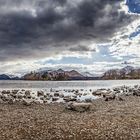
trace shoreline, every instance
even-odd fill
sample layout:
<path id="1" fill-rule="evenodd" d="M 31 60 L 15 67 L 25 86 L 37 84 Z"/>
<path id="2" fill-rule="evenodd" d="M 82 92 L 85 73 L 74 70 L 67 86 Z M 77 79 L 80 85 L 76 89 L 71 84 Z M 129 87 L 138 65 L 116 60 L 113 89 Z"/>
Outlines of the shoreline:
<path id="1" fill-rule="evenodd" d="M 93 89 L 89 88 L 85 89 L 81 88 L 82 89 L 72 89 L 66 88 L 68 89 L 64 89 L 56 88 L 58 89 L 53 88 L 41 90 L 39 89 L 31 89 L 33 90 L 27 89 L 12 89 L 0 90 L 0 103 L 6 103 L 13 104 L 18 102 L 19 103 L 23 103 L 27 104 L 38 103 L 44 104 L 55 103 L 55 102 L 59 103 L 78 102 L 95 102 L 93 101 L 100 98 L 104 98 L 105 101 L 118 99 L 121 100 L 122 96 L 128 96 L 132 95 L 136 96 L 140 96 L 140 86 L 138 85 L 137 85 L 129 87 L 130 86 L 122 86 L 109 88 Z"/>
<path id="2" fill-rule="evenodd" d="M 45 92 L 38 91 L 34 94 L 38 94 L 37 98 L 45 99 L 51 96 L 51 99 L 54 98 L 54 102 L 49 103 L 48 102 L 32 102 L 34 101 L 29 102 L 33 97 L 32 91 L 24 90 L 25 89 L 19 91 L 15 90 L 10 91 L 4 90 L 2 92 L 3 96 L 0 96 L 5 101 L 0 103 L 0 125 L 1 123 L 0 132 L 1 133 L 0 138 L 2 140 L 8 140 L 6 139 L 15 140 L 22 140 L 20 139 L 29 140 L 86 140 L 90 140 L 94 139 L 105 140 L 111 139 L 114 140 L 118 139 L 127 140 L 135 140 L 140 138 L 140 86 L 136 85 L 137 86 L 131 87 L 124 86 L 111 89 L 99 89 L 95 91 L 90 89 L 92 96 L 97 96 L 101 98 L 90 100 L 86 100 L 82 101 L 80 100 L 76 100 L 78 96 L 81 96 L 80 93 L 83 92 L 84 96 L 88 96 L 84 93 L 85 91 L 83 89 L 78 91 L 73 89 L 73 93 L 76 93 L 68 98 L 65 93 L 64 95 L 60 94 L 60 91 L 54 92 L 52 88 L 53 95 L 49 94 Z M 76 103 L 84 105 L 90 104 L 90 110 L 89 108 L 83 111 L 75 110 L 66 107 L 70 103 Z M 65 102 L 57 102 L 57 100 L 60 96 L 64 99 L 65 97 Z M 68 94 L 72 93 L 68 90 L 64 91 Z M 14 98 L 15 101 L 11 100 L 11 97 Z M 115 97 L 111 95 L 115 95 Z"/>

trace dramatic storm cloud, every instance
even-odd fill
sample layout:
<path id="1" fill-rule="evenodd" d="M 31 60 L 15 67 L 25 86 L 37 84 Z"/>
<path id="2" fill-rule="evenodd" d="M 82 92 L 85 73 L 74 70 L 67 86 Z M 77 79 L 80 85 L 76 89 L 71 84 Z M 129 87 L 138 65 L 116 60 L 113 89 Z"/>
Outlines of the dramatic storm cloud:
<path id="1" fill-rule="evenodd" d="M 45 57 L 55 55 L 63 51 L 83 50 L 87 51 L 88 47 L 86 48 L 81 47 L 88 45 L 90 41 L 99 42 L 107 42 L 113 35 L 116 30 L 130 22 L 132 18 L 123 11 L 122 11 L 120 6 L 121 0 L 73 0 L 24 0 L 20 1 L 16 0 L 0 0 L 0 55 L 0 60 L 8 60 L 24 58 Z"/>
<path id="2" fill-rule="evenodd" d="M 99 44 L 119 42 L 119 38 L 115 38 L 116 34 L 121 34 L 121 31 L 124 31 L 126 26 L 130 24 L 137 19 L 137 15 L 128 14 L 125 7 L 128 7 L 129 11 L 134 13 L 138 13 L 138 7 L 134 9 L 132 1 L 127 0 L 126 2 L 127 6 L 125 4 L 125 0 L 21 0 L 23 1 L 15 0 L 0 0 L 0 56 L 1 72 L 5 71 L 4 70 L 16 72 L 23 71 L 23 67 L 29 70 L 33 68 L 39 68 L 45 65 L 46 66 L 54 67 L 59 64 L 63 67 L 75 65 L 75 64 L 71 62 L 79 62 L 79 64 L 89 68 L 90 64 L 93 66 L 101 61 L 102 66 L 102 60 L 111 61 L 109 60 L 119 61 L 112 59 L 116 57 L 113 51 L 115 45 L 104 45 L 101 48 Z M 88 62 L 83 61 L 83 59 L 89 59 Z M 105 55 L 109 55 L 104 59 Z M 103 50 L 104 51 L 108 54 L 104 54 Z M 113 62 L 116 63 L 118 64 L 120 62 Z M 122 41 L 122 36 L 120 38 Z"/>

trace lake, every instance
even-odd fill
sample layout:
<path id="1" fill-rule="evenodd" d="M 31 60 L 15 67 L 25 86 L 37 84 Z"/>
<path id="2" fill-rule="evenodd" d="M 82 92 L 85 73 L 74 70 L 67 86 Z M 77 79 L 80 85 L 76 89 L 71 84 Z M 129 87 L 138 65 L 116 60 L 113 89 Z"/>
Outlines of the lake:
<path id="1" fill-rule="evenodd" d="M 6 81 L 2 80 L 0 82 L 0 88 L 3 89 L 22 89 L 20 88 L 29 89 L 51 89 L 49 88 L 58 89 L 89 89 L 89 88 L 93 89 L 106 88 L 111 88 L 113 87 L 126 85 L 127 86 L 131 86 L 135 85 L 140 84 L 140 80 L 102 80 L 86 81 L 25 81 L 5 80 Z"/>

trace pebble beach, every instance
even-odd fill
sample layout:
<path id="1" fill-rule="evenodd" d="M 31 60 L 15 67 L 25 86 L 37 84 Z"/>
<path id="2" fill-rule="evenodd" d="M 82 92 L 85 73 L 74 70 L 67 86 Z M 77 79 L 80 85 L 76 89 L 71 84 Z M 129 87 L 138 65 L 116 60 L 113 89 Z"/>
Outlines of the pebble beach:
<path id="1" fill-rule="evenodd" d="M 140 87 L 137 85 L 132 87 L 123 86 L 110 89 L 100 89 L 94 90 L 90 89 L 86 90 L 82 89 L 77 90 L 71 90 L 65 89 L 60 91 L 58 90 L 50 89 L 50 92 L 40 91 L 42 90 L 36 91 L 21 89 L 5 90 L 1 90 L 0 95 L 0 125 L 1 123 L 0 132 L 0 140 L 56 140 L 86 140 L 86 139 L 90 140 L 94 139 L 105 140 L 111 139 L 134 140 L 140 139 Z"/>

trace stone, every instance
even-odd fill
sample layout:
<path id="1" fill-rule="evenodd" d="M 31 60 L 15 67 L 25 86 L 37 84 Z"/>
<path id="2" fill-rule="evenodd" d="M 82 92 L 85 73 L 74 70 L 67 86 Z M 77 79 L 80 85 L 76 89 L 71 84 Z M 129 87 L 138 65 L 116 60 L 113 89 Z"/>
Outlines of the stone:
<path id="1" fill-rule="evenodd" d="M 18 99 L 22 99 L 24 97 L 20 94 L 18 94 L 17 97 Z"/>
<path id="2" fill-rule="evenodd" d="M 107 95 L 103 94 L 103 98 L 107 97 L 105 96 Z"/>
<path id="3" fill-rule="evenodd" d="M 76 94 L 79 93 L 79 90 L 76 90 L 75 92 Z"/>
<path id="4" fill-rule="evenodd" d="M 44 92 L 42 91 L 37 91 L 37 95 L 38 97 L 43 96 L 44 96 Z"/>
<path id="5" fill-rule="evenodd" d="M 8 104 L 14 104 L 14 100 L 13 99 L 9 99 L 8 102 Z"/>
<path id="6" fill-rule="evenodd" d="M 2 102 L 8 102 L 9 100 L 9 98 L 3 95 L 2 97 L 1 95 L 1 99 L 4 101 Z"/>
<path id="7" fill-rule="evenodd" d="M 92 95 L 97 96 L 101 96 L 103 94 L 99 91 L 94 91 L 93 93 L 92 91 Z"/>
<path id="8" fill-rule="evenodd" d="M 33 100 L 35 100 L 35 97 L 32 97 Z"/>
<path id="9" fill-rule="evenodd" d="M 105 101 L 108 101 L 115 100 L 116 97 L 113 93 L 112 95 L 108 95 L 105 97 Z"/>
<path id="10" fill-rule="evenodd" d="M 7 89 L 6 94 L 10 94 L 10 90 L 8 90 Z"/>
<path id="11" fill-rule="evenodd" d="M 49 96 L 50 94 L 51 93 L 46 93 L 46 96 Z"/>
<path id="12" fill-rule="evenodd" d="M 25 93 L 26 96 L 30 96 L 30 91 L 28 90 L 26 90 Z"/>
<path id="13" fill-rule="evenodd" d="M 49 96 L 50 98 L 54 96 L 52 95 L 51 93 Z"/>
<path id="14" fill-rule="evenodd" d="M 34 104 L 40 104 L 40 101 L 36 100 L 35 100 L 31 103 Z"/>
<path id="15" fill-rule="evenodd" d="M 44 105 L 45 104 L 49 102 L 47 100 L 43 100 Z"/>
<path id="16" fill-rule="evenodd" d="M 47 98 L 49 96 L 45 95 L 44 94 L 44 98 Z"/>
<path id="17" fill-rule="evenodd" d="M 59 93 L 54 93 L 55 98 L 56 97 L 59 97 Z"/>
<path id="18" fill-rule="evenodd" d="M 138 90 L 134 90 L 133 92 L 133 96 L 140 96 L 140 92 Z"/>
<path id="19" fill-rule="evenodd" d="M 73 98 L 77 98 L 77 95 L 72 95 Z"/>
<path id="20" fill-rule="evenodd" d="M 66 102 L 77 101 L 77 98 L 69 96 L 67 96 L 62 99 Z"/>
<path id="21" fill-rule="evenodd" d="M 28 106 L 30 106 L 32 103 L 32 101 L 28 100 L 22 100 L 23 105 Z"/>
<path id="22" fill-rule="evenodd" d="M 51 99 L 51 97 L 47 97 L 44 99 L 49 100 Z"/>
<path id="23" fill-rule="evenodd" d="M 71 102 L 73 103 L 69 103 L 66 107 L 66 109 L 74 111 L 81 112 L 89 111 L 91 108 L 92 104 L 90 103 L 81 103 Z"/>
<path id="24" fill-rule="evenodd" d="M 52 97 L 52 101 L 56 101 L 59 100 L 59 97 Z"/>
<path id="25" fill-rule="evenodd" d="M 31 99 L 32 98 L 31 95 L 29 95 L 25 97 L 27 98 L 25 99 Z"/>
<path id="26" fill-rule="evenodd" d="M 19 90 L 12 90 L 13 95 L 14 94 L 17 94 Z"/>
<path id="27" fill-rule="evenodd" d="M 121 97 L 118 97 L 119 102 L 120 101 L 124 101 L 125 100 Z"/>
<path id="28" fill-rule="evenodd" d="M 85 98 L 85 102 L 89 103 L 93 101 L 92 100 L 91 98 L 87 98 L 86 100 Z"/>
<path id="29" fill-rule="evenodd" d="M 44 100 L 44 97 L 40 97 L 40 100 Z"/>
<path id="30" fill-rule="evenodd" d="M 136 85 L 134 87 L 135 89 L 139 87 L 140 86 Z"/>
<path id="31" fill-rule="evenodd" d="M 7 94 L 6 90 L 4 90 L 0 93 L 4 94 Z"/>
<path id="32" fill-rule="evenodd" d="M 60 98 L 64 98 L 64 94 L 62 93 L 60 94 L 59 95 Z"/>
<path id="33" fill-rule="evenodd" d="M 10 96 L 16 99 L 17 97 L 17 95 L 12 93 L 11 92 Z"/>
<path id="34" fill-rule="evenodd" d="M 84 93 L 83 96 L 86 96 L 87 94 L 88 93 Z"/>
<path id="35" fill-rule="evenodd" d="M 23 91 L 25 91 L 25 89 L 20 90 Z"/>

